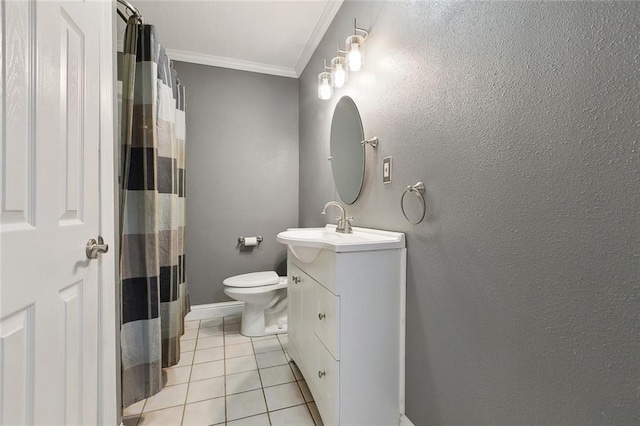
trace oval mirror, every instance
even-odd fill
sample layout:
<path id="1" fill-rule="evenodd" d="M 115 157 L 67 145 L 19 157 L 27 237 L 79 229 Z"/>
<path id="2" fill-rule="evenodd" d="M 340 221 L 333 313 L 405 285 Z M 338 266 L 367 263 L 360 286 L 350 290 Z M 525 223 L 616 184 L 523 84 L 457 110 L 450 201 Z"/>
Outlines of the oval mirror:
<path id="1" fill-rule="evenodd" d="M 364 135 L 360 115 L 354 102 L 349 96 L 345 96 L 340 99 L 335 108 L 332 120 L 330 139 L 330 149 L 332 172 L 340 198 L 347 204 L 353 204 L 359 196 L 362 186 L 364 177 L 365 155 L 364 147 L 361 143 L 364 139 Z"/>

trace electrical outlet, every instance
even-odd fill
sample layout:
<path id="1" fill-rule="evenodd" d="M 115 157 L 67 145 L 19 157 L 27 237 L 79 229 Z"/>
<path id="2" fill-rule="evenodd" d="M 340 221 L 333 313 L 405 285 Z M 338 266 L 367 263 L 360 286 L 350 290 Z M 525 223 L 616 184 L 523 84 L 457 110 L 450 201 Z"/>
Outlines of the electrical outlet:
<path id="1" fill-rule="evenodd" d="M 383 159 L 383 182 L 384 184 L 391 183 L 392 171 L 392 157 L 387 157 Z"/>

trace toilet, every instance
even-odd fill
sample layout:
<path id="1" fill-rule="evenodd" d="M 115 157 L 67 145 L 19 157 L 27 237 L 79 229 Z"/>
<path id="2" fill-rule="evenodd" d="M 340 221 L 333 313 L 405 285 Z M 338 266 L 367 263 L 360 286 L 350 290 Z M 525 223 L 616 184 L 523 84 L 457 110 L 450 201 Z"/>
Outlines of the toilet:
<path id="1" fill-rule="evenodd" d="M 223 282 L 225 293 L 233 299 L 244 302 L 244 307 L 241 324 L 241 334 L 250 337 L 256 337 L 287 332 L 287 278 L 278 276 L 275 271 L 265 271 L 244 274 L 226 278 Z"/>

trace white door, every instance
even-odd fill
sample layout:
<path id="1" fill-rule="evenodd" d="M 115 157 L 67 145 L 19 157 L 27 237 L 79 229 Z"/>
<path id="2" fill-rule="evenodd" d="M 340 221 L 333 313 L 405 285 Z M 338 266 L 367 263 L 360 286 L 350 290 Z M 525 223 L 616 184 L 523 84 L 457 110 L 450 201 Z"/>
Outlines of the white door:
<path id="1" fill-rule="evenodd" d="M 98 424 L 104 420 L 104 392 L 114 393 L 115 370 L 104 372 L 105 349 L 104 330 L 116 323 L 104 324 L 105 318 L 113 318 L 115 314 L 104 312 L 104 297 L 114 291 L 114 273 L 102 270 L 107 265 L 113 266 L 113 259 L 88 259 L 85 252 L 88 240 L 106 232 L 113 239 L 113 224 L 101 219 L 101 202 L 113 208 L 113 201 L 105 200 L 100 185 L 101 176 L 100 145 L 113 147 L 113 142 L 104 140 L 109 122 L 105 122 L 101 102 L 112 102 L 112 98 L 101 96 L 107 85 L 101 80 L 101 66 L 108 71 L 102 77 L 110 79 L 112 65 L 104 53 L 104 17 L 109 9 L 104 4 L 42 0 L 2 0 L 1 14 L 2 58 L 2 123 L 0 241 L 1 270 L 0 275 L 0 423 L 4 425 L 45 424 L 49 425 Z M 113 249 L 101 256 L 113 256 Z M 106 350 L 115 351 L 113 343 Z"/>

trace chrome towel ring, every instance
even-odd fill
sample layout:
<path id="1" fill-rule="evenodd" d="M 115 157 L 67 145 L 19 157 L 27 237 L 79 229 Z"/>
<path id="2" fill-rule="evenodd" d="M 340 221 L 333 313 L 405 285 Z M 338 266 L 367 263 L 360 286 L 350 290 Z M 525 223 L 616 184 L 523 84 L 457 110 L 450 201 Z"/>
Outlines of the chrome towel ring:
<path id="1" fill-rule="evenodd" d="M 426 202 L 424 197 L 425 187 L 424 182 L 419 182 L 415 184 L 407 186 L 401 198 L 401 209 L 404 216 L 407 221 L 412 224 L 416 225 L 420 223 L 424 220 L 426 213 Z M 416 195 L 422 202 L 422 214 L 419 220 L 415 221 L 411 220 L 406 213 L 404 205 L 405 197 L 408 193 L 412 193 Z"/>

